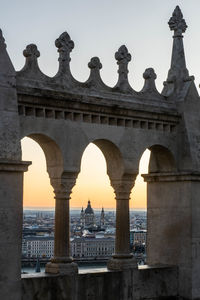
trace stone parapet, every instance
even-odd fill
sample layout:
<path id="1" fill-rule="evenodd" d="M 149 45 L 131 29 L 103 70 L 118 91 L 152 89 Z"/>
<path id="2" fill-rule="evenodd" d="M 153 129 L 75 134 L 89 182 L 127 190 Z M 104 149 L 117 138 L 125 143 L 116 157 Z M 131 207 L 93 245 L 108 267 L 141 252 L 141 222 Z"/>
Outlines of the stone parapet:
<path id="1" fill-rule="evenodd" d="M 165 299 L 179 299 L 177 288 L 178 271 L 176 267 L 158 265 L 160 266 L 143 266 L 143 268 L 120 271 L 112 271 L 97 269 L 93 270 L 88 269 L 87 272 L 82 272 L 78 274 L 70 275 L 60 275 L 56 274 L 52 275 L 48 275 L 44 273 L 22 275 L 22 300 L 32 300 L 37 298 L 37 300 L 62 300 L 66 299 L 71 300 L 124 300 Z"/>

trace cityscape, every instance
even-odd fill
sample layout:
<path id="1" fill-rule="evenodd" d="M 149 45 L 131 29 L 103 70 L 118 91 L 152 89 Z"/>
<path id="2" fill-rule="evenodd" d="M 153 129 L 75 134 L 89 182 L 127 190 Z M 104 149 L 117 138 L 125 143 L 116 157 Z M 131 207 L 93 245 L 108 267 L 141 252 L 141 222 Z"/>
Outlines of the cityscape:
<path id="1" fill-rule="evenodd" d="M 92 201 L 88 200 L 87 208 L 77 209 L 71 209 L 70 228 L 70 245 L 71 255 L 78 265 L 85 264 L 106 265 L 107 260 L 109 260 L 114 252 L 115 246 L 115 210 L 104 210 L 104 208 L 97 210 L 92 208 Z M 27 273 L 25 267 L 32 267 L 32 272 L 40 270 L 38 267 L 38 263 L 43 266 L 53 257 L 54 247 L 54 210 L 34 210 L 24 209 L 23 222 L 22 253 L 22 267 L 23 273 Z M 130 213 L 130 243 L 131 251 L 137 259 L 138 264 L 145 264 L 146 254 L 145 247 L 146 243 L 147 225 L 146 211 L 132 210 Z"/>

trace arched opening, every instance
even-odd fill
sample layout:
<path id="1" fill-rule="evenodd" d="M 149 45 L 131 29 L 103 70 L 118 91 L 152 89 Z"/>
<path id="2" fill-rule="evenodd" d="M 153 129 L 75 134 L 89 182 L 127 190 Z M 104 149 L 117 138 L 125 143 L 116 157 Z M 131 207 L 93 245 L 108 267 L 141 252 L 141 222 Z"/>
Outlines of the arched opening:
<path id="1" fill-rule="evenodd" d="M 109 259 L 114 252 L 115 238 L 115 216 L 116 204 L 114 191 L 110 184 L 110 180 L 107 174 L 113 177 L 123 171 L 121 156 L 119 151 L 115 145 L 106 140 L 97 140 L 88 145 L 83 154 L 81 162 L 81 172 L 80 172 L 75 186 L 72 193 L 71 204 L 71 217 L 74 213 L 74 223 L 72 216 L 71 236 L 72 240 L 71 245 L 72 256 L 77 259 L 81 258 L 88 259 L 93 258 L 96 262 L 99 259 Z"/>
<path id="2" fill-rule="evenodd" d="M 45 155 L 39 144 L 31 138 L 26 137 L 21 140 L 22 150 L 22 159 L 26 161 L 33 161 L 29 168 L 28 172 L 24 173 L 24 186 L 23 205 L 25 209 L 40 208 L 46 207 L 53 208 L 54 206 L 54 198 L 53 189 L 50 184 L 50 180 L 47 171 Z"/>
<path id="3" fill-rule="evenodd" d="M 38 259 L 40 263 L 43 270 L 47 261 L 53 256 L 54 248 L 54 225 L 55 203 L 53 189 L 50 182 L 50 177 L 52 178 L 61 175 L 63 166 L 61 151 L 53 140 L 48 137 L 41 134 L 33 134 L 22 139 L 21 143 L 22 147 L 22 159 L 26 161 L 32 161 L 32 165 L 29 167 L 29 171 L 24 174 L 23 209 L 23 220 L 22 243 L 22 272 L 36 272 L 38 269 Z"/>
<path id="4" fill-rule="evenodd" d="M 148 148 L 151 152 L 151 154 L 149 162 L 149 173 L 155 173 L 168 172 L 172 172 L 176 170 L 176 166 L 174 158 L 170 150 L 160 145 L 154 145 Z"/>

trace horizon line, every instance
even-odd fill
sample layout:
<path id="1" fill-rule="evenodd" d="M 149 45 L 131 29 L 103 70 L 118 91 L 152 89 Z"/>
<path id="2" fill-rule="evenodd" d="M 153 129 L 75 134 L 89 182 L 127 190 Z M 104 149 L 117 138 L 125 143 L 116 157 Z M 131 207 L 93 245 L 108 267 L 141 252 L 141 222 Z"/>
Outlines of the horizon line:
<path id="1" fill-rule="evenodd" d="M 44 210 L 55 210 L 55 207 L 38 206 L 26 206 L 22 208 L 24 209 L 22 210 L 32 210 L 36 209 L 35 210 L 39 209 Z M 139 208 L 130 208 L 130 210 L 147 210 L 147 208 L 142 208 L 143 207 Z M 70 207 L 70 210 L 80 210 L 83 208 L 81 207 Z M 106 208 L 104 207 L 105 210 L 116 210 L 116 208 L 114 207 Z M 101 207 L 97 208 L 92 208 L 95 210 L 99 210 L 103 208 Z"/>

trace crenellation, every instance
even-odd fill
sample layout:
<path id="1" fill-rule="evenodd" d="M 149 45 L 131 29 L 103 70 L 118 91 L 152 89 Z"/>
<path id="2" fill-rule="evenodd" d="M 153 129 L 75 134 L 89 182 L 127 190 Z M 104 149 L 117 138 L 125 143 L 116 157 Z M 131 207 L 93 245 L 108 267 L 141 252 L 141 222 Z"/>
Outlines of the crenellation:
<path id="1" fill-rule="evenodd" d="M 58 48 L 59 58 L 59 68 L 57 73 L 54 77 L 50 77 L 44 74 L 40 69 L 38 63 L 38 58 L 41 56 L 35 44 L 29 44 L 23 52 L 26 59 L 25 65 L 21 70 L 17 72 L 17 88 L 26 87 L 31 87 L 35 89 L 39 89 L 42 91 L 49 90 L 56 91 L 69 91 L 74 95 L 86 95 L 90 93 L 98 93 L 98 95 L 109 98 L 114 97 L 118 98 L 120 94 L 138 99 L 139 101 L 144 98 L 148 99 L 152 101 L 163 100 L 164 102 L 165 98 L 157 91 L 155 84 L 156 75 L 153 68 L 146 69 L 143 75 L 145 82 L 144 86 L 140 92 L 136 92 L 131 86 L 128 80 L 128 64 L 131 60 L 131 55 L 125 45 L 122 45 L 115 54 L 118 66 L 118 81 L 114 87 L 107 86 L 103 81 L 100 74 L 100 70 L 102 69 L 102 65 L 98 57 L 92 57 L 88 65 L 90 72 L 89 78 L 84 82 L 80 82 L 72 76 L 70 68 L 70 60 L 71 62 L 70 54 L 74 47 L 74 43 L 67 32 L 63 32 L 55 42 L 56 47 Z"/>

